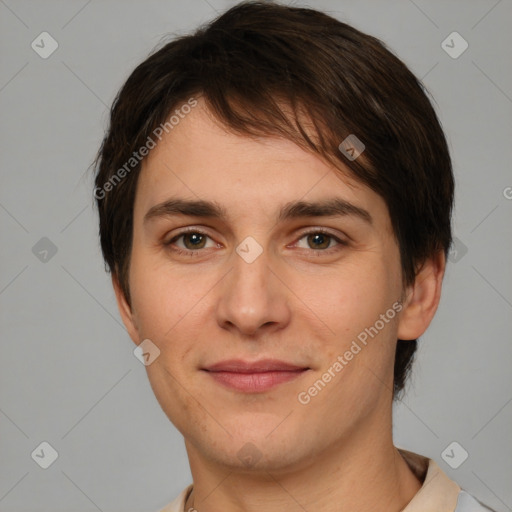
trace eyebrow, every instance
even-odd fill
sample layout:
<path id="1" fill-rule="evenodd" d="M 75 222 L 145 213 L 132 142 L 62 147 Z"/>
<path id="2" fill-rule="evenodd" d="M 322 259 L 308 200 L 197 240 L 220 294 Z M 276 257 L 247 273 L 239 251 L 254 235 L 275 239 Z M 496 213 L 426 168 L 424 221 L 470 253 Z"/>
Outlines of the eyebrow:
<path id="1" fill-rule="evenodd" d="M 316 217 L 355 216 L 372 225 L 372 217 L 368 211 L 345 200 L 340 198 L 331 198 L 313 202 L 299 200 L 294 202 L 288 203 L 281 208 L 278 217 L 278 222 L 297 218 L 306 217 L 311 218 Z M 226 220 L 228 216 L 226 210 L 215 201 L 176 199 L 167 200 L 152 207 L 148 210 L 144 217 L 144 224 L 155 218 L 177 215 L 182 215 L 194 217 L 203 217 L 215 219 Z"/>

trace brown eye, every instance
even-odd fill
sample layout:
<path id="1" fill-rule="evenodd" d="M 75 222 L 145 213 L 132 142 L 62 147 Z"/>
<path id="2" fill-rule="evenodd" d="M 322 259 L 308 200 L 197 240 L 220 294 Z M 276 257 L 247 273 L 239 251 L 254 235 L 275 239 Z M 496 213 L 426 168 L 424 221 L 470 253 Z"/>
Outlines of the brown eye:
<path id="1" fill-rule="evenodd" d="M 186 233 L 180 236 L 183 238 L 183 243 L 186 248 L 191 250 L 204 248 L 206 241 L 207 237 L 203 234 L 194 232 L 189 232 L 191 233 Z"/>
<path id="2" fill-rule="evenodd" d="M 295 247 L 315 252 L 319 255 L 321 252 L 326 254 L 341 250 L 349 244 L 341 238 L 341 239 L 335 235 L 321 229 L 307 232 L 303 232 L 297 242 L 295 242 Z"/>
<path id="3" fill-rule="evenodd" d="M 166 247 L 180 254 L 198 255 L 198 250 L 209 249 L 217 246 L 210 236 L 203 232 L 194 230 L 187 230 L 178 234 L 168 241 L 164 243 Z"/>
<path id="4" fill-rule="evenodd" d="M 307 235 L 308 246 L 313 249 L 325 249 L 329 248 L 330 243 L 333 237 L 324 233 L 315 233 Z"/>

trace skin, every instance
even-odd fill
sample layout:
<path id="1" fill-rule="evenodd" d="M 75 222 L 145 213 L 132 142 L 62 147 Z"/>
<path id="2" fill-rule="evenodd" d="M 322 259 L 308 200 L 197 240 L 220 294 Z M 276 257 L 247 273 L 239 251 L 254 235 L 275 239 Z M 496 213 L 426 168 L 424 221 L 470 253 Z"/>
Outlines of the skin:
<path id="1" fill-rule="evenodd" d="M 384 200 L 374 192 L 286 139 L 252 138 L 232 133 L 215 120 L 201 101 L 146 157 L 139 179 L 134 208 L 133 244 L 129 276 L 131 306 L 127 302 L 114 275 L 113 282 L 122 318 L 135 345 L 148 338 L 160 349 L 160 356 L 146 368 L 151 386 L 164 412 L 184 437 L 195 488 L 186 505 L 200 511 L 339 511 L 402 510 L 422 486 L 393 445 L 391 416 L 394 351 L 397 339 L 416 339 L 427 329 L 439 302 L 445 259 L 440 253 L 425 262 L 413 284 L 403 289 L 399 251 Z M 231 358 L 253 361 L 271 357 L 310 368 L 297 378 L 261 393 L 244 393 L 223 387 L 201 368 Z M 404 308 L 305 406 L 296 397 L 315 383 L 364 329 L 370 327 L 400 298 Z M 304 217 L 278 221 L 279 208 L 295 200 L 314 201 L 337 197 L 369 212 L 371 223 L 355 215 Z M 180 215 L 155 216 L 144 222 L 147 211 L 170 198 L 214 201 L 226 210 L 226 219 Z M 250 235 L 264 250 L 252 263 L 247 263 L 234 249 Z M 194 252 L 190 236 L 178 237 L 187 226 L 207 234 Z M 249 442 L 256 462 L 248 466 L 237 454 Z M 322 227 L 335 238 L 308 237 Z"/>

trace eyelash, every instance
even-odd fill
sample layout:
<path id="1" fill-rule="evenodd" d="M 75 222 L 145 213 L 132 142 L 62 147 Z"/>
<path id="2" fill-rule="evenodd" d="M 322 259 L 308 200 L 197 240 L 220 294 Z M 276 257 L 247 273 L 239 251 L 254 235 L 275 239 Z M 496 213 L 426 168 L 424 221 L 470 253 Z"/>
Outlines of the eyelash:
<path id="1" fill-rule="evenodd" d="M 317 228 L 313 230 L 302 232 L 294 243 L 296 243 L 305 237 L 316 234 L 322 234 L 337 242 L 336 246 L 325 249 L 321 249 L 317 250 L 313 249 L 304 249 L 323 254 L 330 254 L 340 249 L 340 247 L 346 246 L 349 244 L 345 241 L 340 239 L 328 231 L 322 228 Z M 211 237 L 205 232 L 194 228 L 190 228 L 180 232 L 170 240 L 163 244 L 174 252 L 180 255 L 195 256 L 205 249 L 193 250 L 186 250 L 172 246 L 176 241 L 185 235 L 190 233 L 202 235 L 211 239 Z"/>

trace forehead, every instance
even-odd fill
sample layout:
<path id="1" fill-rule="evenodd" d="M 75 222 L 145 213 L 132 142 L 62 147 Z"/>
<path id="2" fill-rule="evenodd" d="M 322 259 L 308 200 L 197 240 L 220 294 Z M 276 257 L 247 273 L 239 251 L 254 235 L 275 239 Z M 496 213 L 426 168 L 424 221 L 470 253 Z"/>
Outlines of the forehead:
<path id="1" fill-rule="evenodd" d="M 285 203 L 299 199 L 314 201 L 335 195 L 367 209 L 379 208 L 384 212 L 388 211 L 383 199 L 366 186 L 351 177 L 349 169 L 336 169 L 318 156 L 297 146 L 294 142 L 280 137 L 257 137 L 234 133 L 214 117 L 200 99 L 198 105 L 166 133 L 144 161 L 138 187 L 136 203 L 142 203 L 146 209 L 167 199 L 170 194 L 195 199 L 209 199 L 223 204 L 236 206 L 245 213 L 259 210 L 268 213 Z"/>

